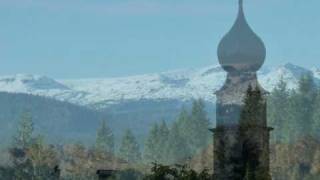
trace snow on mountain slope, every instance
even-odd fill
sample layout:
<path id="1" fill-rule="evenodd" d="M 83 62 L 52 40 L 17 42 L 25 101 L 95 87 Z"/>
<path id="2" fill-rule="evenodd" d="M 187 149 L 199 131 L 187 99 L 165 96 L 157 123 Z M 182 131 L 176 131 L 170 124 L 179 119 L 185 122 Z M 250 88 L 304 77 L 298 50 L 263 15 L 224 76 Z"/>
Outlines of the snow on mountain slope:
<path id="1" fill-rule="evenodd" d="M 218 66 L 211 66 L 203 68 L 179 70 L 167 72 L 141 75 L 117 78 L 78 79 L 61 80 L 57 81 L 43 76 L 29 75 L 24 75 L 6 76 L 0 77 L 0 91 L 25 93 L 49 97 L 82 105 L 105 104 L 105 105 L 122 102 L 122 101 L 148 99 L 155 100 L 163 99 L 186 100 L 202 98 L 208 101 L 214 101 L 215 97 L 214 92 L 222 86 L 226 77 L 226 73 Z M 278 67 L 268 68 L 263 68 L 258 74 L 259 79 L 263 87 L 270 91 L 282 77 L 287 82 L 289 88 L 295 88 L 300 76 L 307 73 L 313 73 L 317 81 L 319 81 L 320 75 L 320 71 L 316 69 L 310 70 L 291 64 L 286 64 Z"/>
<path id="2" fill-rule="evenodd" d="M 313 74 L 316 79 L 320 79 L 320 69 L 318 68 L 312 68 L 311 70 Z"/>
<path id="3" fill-rule="evenodd" d="M 180 70 L 163 73 L 133 76 L 129 77 L 104 79 L 93 79 L 71 80 L 66 80 L 62 81 L 71 88 L 80 91 L 90 92 L 87 97 L 92 102 L 98 102 L 102 100 L 110 102 L 118 102 L 124 100 L 155 99 L 172 99 L 189 100 L 193 98 L 203 98 L 207 100 L 214 100 L 214 91 L 224 82 L 225 74 L 219 67 L 210 67 L 197 70 Z"/>
<path id="4" fill-rule="evenodd" d="M 68 87 L 53 80 L 44 76 L 33 75 L 23 74 L 16 74 L 18 75 L 10 76 L 4 76 L 0 78 L 0 84 L 1 90 L 19 92 L 31 92 L 35 90 L 48 90 L 52 89 L 61 90 L 69 90 L 69 88 Z"/>
<path id="5" fill-rule="evenodd" d="M 214 101 L 215 97 L 214 92 L 222 86 L 226 78 L 226 74 L 219 65 L 197 69 L 179 70 L 155 74 L 141 75 L 128 77 L 118 78 L 92 79 L 68 80 L 61 81 L 73 90 L 88 92 L 87 100 L 94 104 L 102 101 L 106 101 L 106 103 L 115 103 L 126 100 L 153 99 L 151 100 L 164 99 L 170 99 L 189 100 L 195 98 L 202 98 L 208 101 Z M 311 71 L 292 64 L 286 64 L 278 67 L 268 68 L 264 68 L 257 74 L 262 85 L 266 90 L 271 91 L 282 77 L 287 82 L 289 88 L 296 88 L 299 79 L 302 74 L 312 73 Z"/>
<path id="6" fill-rule="evenodd" d="M 312 71 L 295 65 L 289 63 L 282 66 L 274 68 L 272 68 L 268 71 L 264 73 L 260 73 L 259 75 L 259 79 L 261 83 L 267 90 L 271 91 L 279 81 L 282 78 L 286 83 L 287 81 L 287 86 L 289 89 L 293 89 L 297 88 L 298 82 L 301 76 L 307 74 L 313 74 L 313 72 Z M 318 79 L 315 75 L 315 80 L 318 81 Z"/>
<path id="7" fill-rule="evenodd" d="M 45 76 L 34 75 L 26 74 L 18 74 L 11 76 L 4 76 L 0 77 L 0 91 L 6 92 L 17 93 L 23 93 L 51 97 L 63 101 L 68 101 L 75 102 L 80 104 L 82 103 L 81 98 L 86 94 L 85 92 L 75 91 L 71 89 L 65 85 Z"/>

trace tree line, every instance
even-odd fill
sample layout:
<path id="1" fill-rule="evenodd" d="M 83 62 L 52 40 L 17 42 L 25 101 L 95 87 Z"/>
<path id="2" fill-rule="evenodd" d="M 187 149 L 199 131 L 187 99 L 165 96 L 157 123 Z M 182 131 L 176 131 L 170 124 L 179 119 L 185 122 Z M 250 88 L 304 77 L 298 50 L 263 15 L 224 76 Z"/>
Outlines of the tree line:
<path id="1" fill-rule="evenodd" d="M 112 129 L 108 126 L 107 121 L 102 120 L 97 130 L 95 142 L 90 146 L 86 146 L 80 143 L 67 144 L 63 145 L 52 145 L 47 143 L 44 136 L 35 134 L 34 129 L 34 121 L 31 113 L 27 111 L 21 114 L 19 122 L 16 128 L 16 132 L 12 139 L 8 154 L 9 166 L 0 166 L 0 177 L 10 179 L 56 179 L 62 175 L 66 179 L 90 179 L 95 177 L 95 171 L 100 168 L 109 169 L 128 167 L 139 164 L 151 165 L 156 162 L 160 164 L 168 164 L 183 163 L 209 144 L 210 135 L 208 130 L 209 128 L 209 122 L 204 109 L 204 102 L 201 100 L 195 100 L 190 111 L 183 107 L 179 116 L 175 122 L 169 126 L 165 121 L 153 125 L 144 144 L 144 150 L 142 150 L 140 145 L 133 132 L 129 128 L 125 131 L 117 147 Z"/>
<path id="2" fill-rule="evenodd" d="M 298 83 L 298 87 L 295 89 L 288 89 L 287 84 L 283 79 L 281 80 L 270 94 L 268 100 L 268 116 L 269 126 L 274 127 L 274 131 L 272 131 L 272 137 L 271 141 L 275 143 L 292 143 L 299 140 L 304 138 L 311 137 L 320 138 L 320 89 L 314 80 L 313 76 L 310 74 L 304 74 L 300 79 Z"/>
<path id="3" fill-rule="evenodd" d="M 194 171 L 183 166 L 173 167 L 168 165 L 179 164 L 189 164 L 193 157 L 203 152 L 212 142 L 212 136 L 208 130 L 211 126 L 204 107 L 204 101 L 195 99 L 190 109 L 183 108 L 174 122 L 169 124 L 164 120 L 152 126 L 143 144 L 139 144 L 137 139 L 133 132 L 129 129 L 125 131 L 120 141 L 116 143 L 113 131 L 105 120 L 101 122 L 96 132 L 96 140 L 90 145 L 84 145 L 80 143 L 73 143 L 61 145 L 54 145 L 48 144 L 44 136 L 35 134 L 32 114 L 28 112 L 22 113 L 8 152 L 8 156 L 4 161 L 8 161 L 7 165 L 0 165 L 0 179 L 50 179 L 54 180 L 58 178 L 63 179 L 91 180 L 95 178 L 96 169 L 136 169 L 132 171 L 127 171 L 124 176 L 133 174 L 140 177 L 144 174 L 152 173 L 146 176 L 150 179 L 154 179 L 165 174 L 176 176 L 189 174 L 195 177 L 209 175 L 204 171 L 198 174 Z M 319 139 L 320 135 L 320 89 L 311 75 L 303 75 L 299 81 L 297 89 L 289 89 L 285 81 L 281 80 L 269 95 L 267 112 L 269 125 L 275 129 L 271 134 L 271 169 L 274 177 L 289 179 L 317 179 L 320 173 L 318 160 L 320 149 Z M 209 162 L 213 159 L 204 159 Z"/>

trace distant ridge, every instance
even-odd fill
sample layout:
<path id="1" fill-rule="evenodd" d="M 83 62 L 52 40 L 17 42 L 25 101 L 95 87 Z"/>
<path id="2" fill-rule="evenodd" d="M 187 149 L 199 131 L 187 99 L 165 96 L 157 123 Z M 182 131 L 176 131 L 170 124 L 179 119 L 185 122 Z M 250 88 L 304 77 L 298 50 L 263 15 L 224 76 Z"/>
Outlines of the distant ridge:
<path id="1" fill-rule="evenodd" d="M 194 99 L 201 98 L 207 101 L 215 101 L 214 91 L 218 90 L 225 81 L 225 73 L 219 65 L 195 69 L 185 69 L 166 72 L 140 75 L 117 78 L 102 78 L 80 79 L 57 80 L 44 76 L 19 74 L 11 76 L 4 76 L 0 77 L 0 91 L 5 92 L 16 92 L 50 97 L 58 100 L 70 102 L 75 104 L 88 106 L 98 108 L 102 108 L 114 104 L 118 104 L 125 101 L 154 100 L 175 100 L 188 101 Z M 299 79 L 301 75 L 309 73 L 313 74 L 316 82 L 320 82 L 320 70 L 316 68 L 308 69 L 289 63 L 275 67 L 264 67 L 258 74 L 260 82 L 264 88 L 270 91 L 279 81 L 282 77 L 287 82 L 289 88 L 296 88 Z"/>

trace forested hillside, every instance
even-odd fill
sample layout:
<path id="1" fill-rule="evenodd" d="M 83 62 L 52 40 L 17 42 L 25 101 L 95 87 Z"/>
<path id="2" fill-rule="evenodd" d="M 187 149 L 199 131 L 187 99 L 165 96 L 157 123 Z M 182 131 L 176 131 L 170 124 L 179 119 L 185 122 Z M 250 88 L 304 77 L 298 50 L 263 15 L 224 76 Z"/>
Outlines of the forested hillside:
<path id="1" fill-rule="evenodd" d="M 97 169 L 116 169 L 120 172 L 122 179 L 129 178 L 138 179 L 143 177 L 151 179 L 175 172 L 180 176 L 207 177 L 208 173 L 212 173 L 213 161 L 214 156 L 212 142 L 212 134 L 207 130 L 214 126 L 209 120 L 205 102 L 200 99 L 195 101 L 176 111 L 176 116 L 168 123 L 166 111 L 162 111 L 164 119 L 155 121 L 149 124 L 151 128 L 146 130 L 147 134 L 143 141 L 135 130 L 136 126 L 132 125 L 119 133 L 120 138 L 115 138 L 115 131 L 112 122 L 97 120 L 101 118 L 98 113 L 69 104 L 38 97 L 38 101 L 33 101 L 34 97 L 24 95 L 3 93 L 0 97 L 3 102 L 17 102 L 8 104 L 2 103 L 0 107 L 6 112 L 0 118 L 11 115 L 17 123 L 15 127 L 8 121 L 1 122 L 7 122 L 6 126 L 11 128 L 13 132 L 10 136 L 10 146 L 1 153 L 2 164 L 0 170 L 0 177 L 19 177 L 23 176 L 43 179 L 54 178 L 59 176 L 63 179 L 92 179 L 96 177 L 95 173 Z M 271 132 L 270 147 L 271 172 L 274 180 L 288 179 L 293 180 L 315 180 L 320 178 L 320 167 L 319 162 L 320 152 L 319 129 L 320 89 L 314 82 L 312 76 L 307 75 L 300 77 L 298 89 L 288 89 L 282 80 L 268 96 L 268 116 L 269 126 L 275 129 Z M 85 137 L 77 142 L 71 142 L 63 145 L 52 143 L 46 138 L 46 125 L 42 119 L 50 120 L 52 127 L 52 132 L 62 132 L 67 131 L 73 137 L 75 132 L 84 132 L 96 140 L 85 144 Z M 95 117 L 95 124 L 85 120 L 91 117 Z M 178 167 L 166 166 L 175 164 L 187 165 Z M 29 116 L 24 113 L 26 108 L 29 108 Z M 148 120 L 152 117 L 140 115 Z M 67 121 L 74 118 L 80 121 Z M 44 112 L 37 114 L 37 110 Z M 61 122 L 55 119 L 64 119 Z M 155 162 L 159 164 L 152 165 Z"/>
<path id="2" fill-rule="evenodd" d="M 25 112 L 31 112 L 35 126 L 35 132 L 43 134 L 49 139 L 55 142 L 60 142 L 77 139 L 85 140 L 91 137 L 92 140 L 92 133 L 94 133 L 100 120 L 104 118 L 102 114 L 92 110 L 66 102 L 63 102 L 43 97 L 24 94 L 20 94 L 0 92 L 0 123 L 1 129 L 0 134 L 2 141 L 2 146 L 5 146 L 9 141 L 15 130 L 21 115 Z"/>

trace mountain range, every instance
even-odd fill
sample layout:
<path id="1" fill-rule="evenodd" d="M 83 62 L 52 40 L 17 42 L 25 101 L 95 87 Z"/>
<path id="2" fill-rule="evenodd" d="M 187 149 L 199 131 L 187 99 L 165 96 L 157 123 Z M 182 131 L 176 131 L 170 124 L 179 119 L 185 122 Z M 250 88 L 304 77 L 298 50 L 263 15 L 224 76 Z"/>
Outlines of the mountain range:
<path id="1" fill-rule="evenodd" d="M 138 137 L 142 142 L 150 127 L 156 122 L 166 120 L 169 124 L 177 117 L 182 106 L 190 109 L 192 100 L 201 98 L 205 101 L 209 119 L 214 123 L 215 117 L 215 97 L 214 92 L 223 86 L 226 76 L 225 71 L 219 66 L 209 66 L 204 68 L 192 69 L 183 69 L 160 73 L 148 74 L 125 77 L 113 78 L 67 79 L 55 79 L 44 76 L 20 74 L 9 76 L 0 76 L 0 112 L 0 123 L 2 127 L 6 127 L 6 131 L 2 132 L 2 137 L 5 134 L 11 134 L 18 121 L 19 114 L 25 109 L 31 109 L 39 129 L 44 131 L 47 135 L 61 138 L 68 137 L 72 139 L 92 139 L 101 119 L 106 119 L 118 138 L 124 130 L 130 128 Z M 264 67 L 258 73 L 258 77 L 261 84 L 266 90 L 271 91 L 280 80 L 281 78 L 286 81 L 289 89 L 296 88 L 300 77 L 305 74 L 312 74 L 316 83 L 320 85 L 320 70 L 316 68 L 308 69 L 288 63 L 277 67 Z"/>
<path id="2" fill-rule="evenodd" d="M 171 100 L 188 101 L 194 99 L 202 98 L 206 101 L 215 102 L 215 97 L 214 92 L 222 86 L 225 80 L 226 74 L 221 67 L 217 65 L 196 69 L 185 69 L 159 73 L 132 76 L 116 78 L 102 78 L 80 79 L 61 79 L 57 80 L 44 76 L 19 74 L 11 76 L 0 76 L 0 91 L 6 92 L 23 93 L 48 97 L 63 101 L 98 109 L 130 101 L 153 100 Z M 315 68 L 307 69 L 289 63 L 276 67 L 265 67 L 258 73 L 259 81 L 266 90 L 271 91 L 282 77 L 287 82 L 289 88 L 295 88 L 299 79 L 302 74 L 310 73 L 314 75 L 316 82 L 320 81 L 320 70 Z"/>

